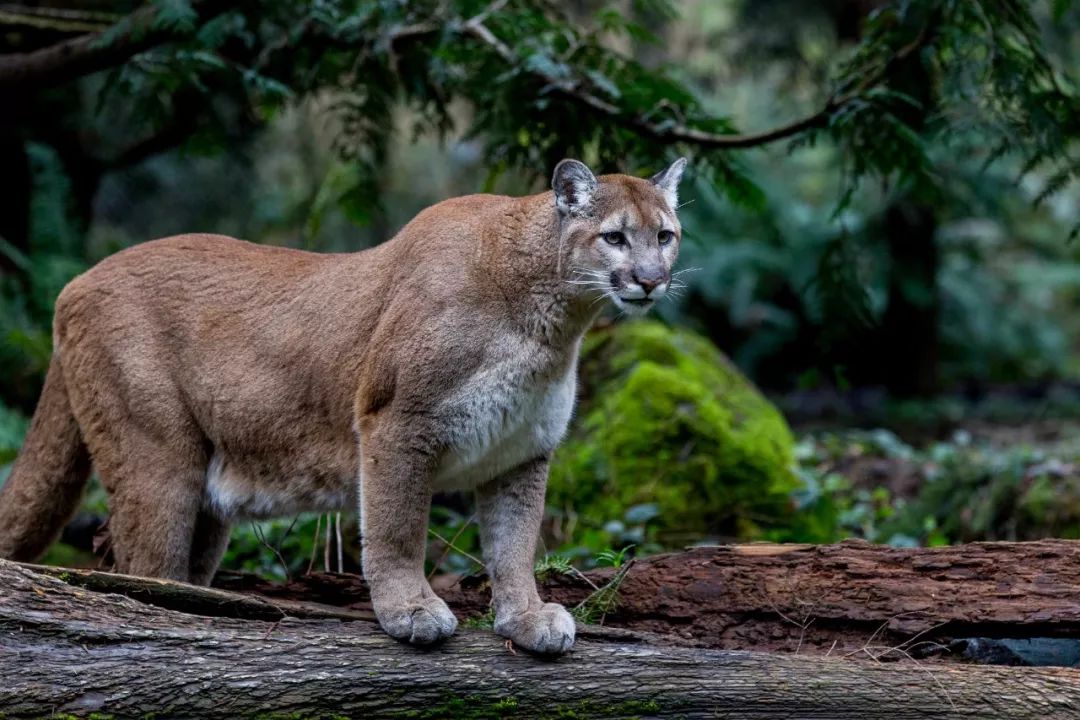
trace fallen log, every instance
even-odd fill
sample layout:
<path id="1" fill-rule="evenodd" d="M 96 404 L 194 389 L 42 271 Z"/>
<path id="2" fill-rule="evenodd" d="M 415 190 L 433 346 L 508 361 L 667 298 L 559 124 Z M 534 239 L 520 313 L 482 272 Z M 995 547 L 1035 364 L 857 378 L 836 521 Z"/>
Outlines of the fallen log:
<path id="1" fill-rule="evenodd" d="M 605 626 L 662 634 L 666 642 L 689 646 L 837 655 L 871 650 L 896 660 L 895 646 L 919 657 L 935 653 L 950 657 L 948 646 L 963 638 L 1059 638 L 1080 640 L 1080 541 L 1049 540 L 1019 543 L 994 542 L 935 548 L 895 548 L 854 541 L 822 546 L 759 544 L 705 547 L 637 560 L 620 582 L 616 609 L 604 617 Z M 223 574 L 219 579 L 222 586 L 279 599 L 305 599 L 362 611 L 370 609 L 366 587 L 357 575 L 317 574 L 279 585 Z M 602 569 L 580 575 L 550 575 L 544 579 L 544 597 L 574 607 L 611 580 L 616 570 Z M 472 577 L 439 590 L 461 618 L 484 615 L 490 596 L 483 577 Z"/>
<path id="2" fill-rule="evenodd" d="M 917 663 L 878 663 L 845 659 L 665 646 L 622 631 L 584 633 L 571 656 L 548 661 L 514 651 L 488 631 L 466 630 L 435 650 L 419 650 L 388 639 L 368 620 L 345 621 L 320 618 L 242 619 L 249 605 L 221 590 L 212 604 L 196 589 L 156 580 L 140 588 L 123 579 L 120 585 L 134 596 L 167 593 L 173 604 L 189 590 L 198 595 L 202 616 L 141 602 L 127 596 L 96 591 L 73 575 L 0 561 L 0 711 L 8 718 L 59 716 L 217 718 L 260 717 L 321 718 L 364 717 L 506 717 L 863 718 L 1080 718 L 1080 671 L 1060 668 L 1009 668 Z M 229 617 L 211 615 L 223 607 Z"/>

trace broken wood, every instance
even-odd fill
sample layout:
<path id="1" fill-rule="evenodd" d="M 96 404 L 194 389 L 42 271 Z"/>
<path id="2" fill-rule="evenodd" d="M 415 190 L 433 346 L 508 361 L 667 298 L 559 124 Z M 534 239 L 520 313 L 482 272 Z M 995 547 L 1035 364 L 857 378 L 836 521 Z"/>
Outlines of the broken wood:
<path id="1" fill-rule="evenodd" d="M 133 597 L 91 590 L 108 584 L 73 575 L 0 561 L 0 711 L 8 718 L 78 715 L 232 718 L 255 716 L 324 717 L 578 717 L 899 718 L 1067 718 L 1080 716 L 1080 671 L 1058 668 L 1003 668 L 906 662 L 889 664 L 843 659 L 663 646 L 617 631 L 595 640 L 584 633 L 571 655 L 552 662 L 513 651 L 489 631 L 465 630 L 435 650 L 421 650 L 389 640 L 372 622 L 311 619 L 256 620 L 193 614 L 139 602 L 134 597 L 198 595 L 202 612 L 253 607 L 226 591 L 214 591 L 219 602 L 205 602 L 204 590 L 158 581 L 137 588 L 125 579 L 119 585 Z"/>
<path id="2" fill-rule="evenodd" d="M 163 580 L 90 570 L 62 568 L 21 563 L 28 570 L 58 578 L 67 584 L 99 592 L 121 594 L 157 607 L 173 609 L 192 614 L 245 619 L 278 621 L 287 617 L 302 619 L 375 620 L 374 612 L 343 609 L 309 601 L 299 602 L 283 599 L 273 600 L 255 595 L 248 595 Z"/>
<path id="3" fill-rule="evenodd" d="M 666 642 L 689 646 L 830 655 L 864 652 L 869 640 L 878 653 L 899 645 L 918 657 L 933 654 L 951 657 L 946 648 L 958 638 L 1080 638 L 1080 541 L 1049 540 L 1023 543 L 976 543 L 952 547 L 904 549 L 853 541 L 824 546 L 759 544 L 691 548 L 684 552 L 638 559 L 620 584 L 617 609 L 605 617 L 604 625 L 664 635 Z M 222 586 L 279 599 L 306 599 L 359 610 L 370 610 L 366 588 L 358 576 L 320 573 L 282 586 L 224 574 L 218 577 Z M 466 578 L 438 592 L 462 618 L 485 614 L 490 596 L 484 578 Z M 594 587 L 579 577 L 554 575 L 543 580 L 543 597 L 573 607 L 589 596 Z M 615 572 L 611 568 L 585 573 L 593 585 L 604 585 Z"/>

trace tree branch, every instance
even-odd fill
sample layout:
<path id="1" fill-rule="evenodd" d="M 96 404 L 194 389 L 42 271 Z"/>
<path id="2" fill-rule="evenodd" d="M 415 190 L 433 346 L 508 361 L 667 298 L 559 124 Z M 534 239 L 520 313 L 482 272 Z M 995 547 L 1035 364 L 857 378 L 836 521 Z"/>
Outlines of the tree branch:
<path id="1" fill-rule="evenodd" d="M 807 116 L 784 125 L 761 132 L 748 134 L 727 134 L 715 133 L 679 124 L 660 126 L 638 115 L 629 115 L 615 105 L 581 88 L 577 81 L 558 78 L 538 68 L 525 70 L 565 97 L 630 127 L 644 135 L 665 143 L 682 142 L 709 149 L 736 149 L 756 147 L 794 136 L 807 130 L 824 126 L 835 111 L 858 97 L 867 90 L 881 82 L 893 66 L 925 45 L 928 39 L 925 28 L 913 42 L 897 51 L 879 71 L 869 76 L 852 91 L 829 99 L 821 109 Z M 482 21 L 490 13 L 484 12 L 463 23 L 462 30 L 491 49 L 509 64 L 518 65 L 518 58 L 512 49 L 493 34 Z"/>
<path id="2" fill-rule="evenodd" d="M 579 81 L 557 77 L 537 67 L 524 70 L 562 96 L 659 142 L 668 143 L 682 142 L 706 149 L 735 149 L 756 147 L 795 136 L 805 131 L 825 126 L 833 113 L 881 82 L 895 64 L 925 46 L 928 40 L 925 28 L 913 42 L 897 51 L 878 71 L 869 75 L 852 91 L 831 98 L 817 111 L 787 124 L 758 133 L 740 134 L 714 133 L 680 123 L 659 125 L 640 115 L 631 114 L 582 87 Z M 33 85 L 35 89 L 54 85 L 122 63 L 139 52 L 184 36 L 173 28 L 155 28 L 156 7 L 144 7 L 122 20 L 127 29 L 107 43 L 103 41 L 105 32 L 83 35 L 28 53 L 0 55 L 0 90 Z M 520 66 L 519 58 L 513 49 L 495 35 L 483 22 L 505 2 L 498 0 L 485 11 L 461 23 L 460 30 L 494 52 L 509 65 Z M 203 0 L 194 5 L 201 23 L 229 9 L 237 2 Z M 403 38 L 433 33 L 440 25 L 433 23 L 421 23 L 396 30 L 383 40 L 390 44 Z M 276 47 L 267 47 L 259 57 L 261 65 Z"/>
<path id="3" fill-rule="evenodd" d="M 181 38 L 186 34 L 171 27 L 154 27 L 159 10 L 156 6 L 145 6 L 119 21 L 126 27 L 118 36 L 106 42 L 106 36 L 113 28 L 96 33 L 81 35 L 31 52 L 0 55 L 0 91 L 30 87 L 37 89 L 54 86 L 73 79 L 120 64 L 135 55 L 158 45 Z M 202 1 L 192 4 L 201 23 L 226 11 L 236 4 L 235 0 Z"/>
<path id="4" fill-rule="evenodd" d="M 123 18 L 121 15 L 98 11 L 62 8 L 36 7 L 5 3 L 0 5 L 0 26 L 21 26 L 63 33 L 83 33 L 100 31 Z"/>

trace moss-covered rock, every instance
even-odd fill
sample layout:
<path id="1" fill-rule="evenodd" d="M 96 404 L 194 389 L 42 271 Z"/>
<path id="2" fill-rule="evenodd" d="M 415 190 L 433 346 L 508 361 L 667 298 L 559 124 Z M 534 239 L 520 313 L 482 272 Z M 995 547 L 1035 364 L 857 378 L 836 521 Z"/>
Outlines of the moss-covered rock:
<path id="1" fill-rule="evenodd" d="M 615 536 L 632 508 L 650 508 L 638 518 L 650 518 L 648 538 L 670 546 L 707 537 L 751 539 L 764 536 L 771 526 L 784 526 L 792 514 L 791 492 L 799 486 L 793 468 L 794 441 L 783 417 L 712 343 L 688 330 L 672 329 L 655 320 L 622 323 L 592 333 L 585 339 L 580 376 L 582 385 L 577 416 L 553 463 L 548 498 L 553 513 L 577 518 L 564 542 L 594 547 L 619 541 Z"/>

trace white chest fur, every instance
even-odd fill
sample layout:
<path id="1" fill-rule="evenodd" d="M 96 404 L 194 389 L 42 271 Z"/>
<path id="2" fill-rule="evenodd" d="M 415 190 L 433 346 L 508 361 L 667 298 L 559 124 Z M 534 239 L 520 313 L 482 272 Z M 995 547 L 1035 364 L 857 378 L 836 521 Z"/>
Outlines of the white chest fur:
<path id="1" fill-rule="evenodd" d="M 476 373 L 445 401 L 442 408 L 452 421 L 451 448 L 444 457 L 436 473 L 436 489 L 443 490 L 473 488 L 517 466 L 552 451 L 564 435 L 572 414 L 576 389 L 576 359 L 548 363 L 538 360 L 538 355 L 526 353 L 515 353 L 488 365 Z"/>

